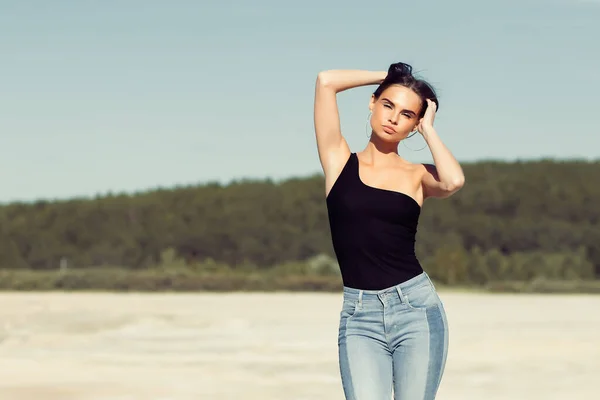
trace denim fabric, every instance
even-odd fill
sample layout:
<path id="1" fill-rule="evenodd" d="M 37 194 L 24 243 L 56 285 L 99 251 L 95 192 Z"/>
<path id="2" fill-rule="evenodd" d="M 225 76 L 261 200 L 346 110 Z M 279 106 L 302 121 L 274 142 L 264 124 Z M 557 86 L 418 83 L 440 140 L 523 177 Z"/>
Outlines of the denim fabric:
<path id="1" fill-rule="evenodd" d="M 340 318 L 338 342 L 339 354 L 339 363 L 344 393 L 347 400 L 390 400 L 392 396 L 394 400 L 434 400 L 445 368 L 448 348 L 448 325 L 443 305 L 429 276 L 424 272 L 418 276 L 398 285 L 382 290 L 362 290 L 344 287 L 343 292 L 343 302 Z"/>

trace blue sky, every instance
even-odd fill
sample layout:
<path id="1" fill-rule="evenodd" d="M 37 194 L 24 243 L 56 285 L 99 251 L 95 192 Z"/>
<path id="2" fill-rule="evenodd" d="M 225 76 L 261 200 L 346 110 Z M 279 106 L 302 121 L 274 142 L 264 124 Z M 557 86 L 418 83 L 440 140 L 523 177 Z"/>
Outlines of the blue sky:
<path id="1" fill-rule="evenodd" d="M 216 181 L 224 182 L 249 177 L 278 179 L 320 173 L 313 131 L 312 106 L 316 74 L 323 69 L 357 69 L 386 70 L 391 62 L 405 61 L 437 88 L 441 106 L 435 121 L 438 133 L 461 162 L 489 159 L 600 158 L 600 138 L 597 118 L 600 83 L 600 1 L 511 0 L 491 3 L 473 0 L 441 1 L 328 1 L 280 2 L 272 0 L 134 1 L 30 1 L 0 0 L 0 51 L 2 55 L 0 82 L 0 201 L 65 198 Z M 374 86 L 341 93 L 339 100 L 343 132 L 355 152 L 365 146 L 369 98 Z M 429 150 L 414 152 L 401 145 L 399 154 L 414 162 L 431 162 Z M 406 143 L 416 149 L 423 145 L 419 137 Z"/>

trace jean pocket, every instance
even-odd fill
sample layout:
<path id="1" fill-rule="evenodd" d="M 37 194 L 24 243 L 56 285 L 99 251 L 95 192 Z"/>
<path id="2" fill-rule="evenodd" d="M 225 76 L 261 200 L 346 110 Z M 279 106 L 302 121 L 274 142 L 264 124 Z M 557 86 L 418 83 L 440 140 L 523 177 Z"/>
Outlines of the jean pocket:
<path id="1" fill-rule="evenodd" d="M 404 294 L 405 302 L 408 307 L 412 309 L 419 310 L 426 310 L 439 304 L 440 300 L 436 290 L 431 284 L 426 284 L 419 287 L 415 288 Z"/>
<path id="2" fill-rule="evenodd" d="M 342 305 L 340 316 L 341 318 L 348 317 L 352 317 L 356 312 L 358 308 L 358 301 L 354 300 L 346 299 L 344 299 Z"/>

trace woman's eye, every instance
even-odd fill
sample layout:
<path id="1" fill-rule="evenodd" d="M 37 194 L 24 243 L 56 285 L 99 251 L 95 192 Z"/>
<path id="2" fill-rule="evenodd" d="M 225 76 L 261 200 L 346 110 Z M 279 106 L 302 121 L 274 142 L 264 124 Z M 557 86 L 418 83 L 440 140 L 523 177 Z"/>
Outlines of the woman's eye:
<path id="1" fill-rule="evenodd" d="M 392 109 L 390 108 L 392 107 L 388 104 L 384 104 L 384 107 Z"/>

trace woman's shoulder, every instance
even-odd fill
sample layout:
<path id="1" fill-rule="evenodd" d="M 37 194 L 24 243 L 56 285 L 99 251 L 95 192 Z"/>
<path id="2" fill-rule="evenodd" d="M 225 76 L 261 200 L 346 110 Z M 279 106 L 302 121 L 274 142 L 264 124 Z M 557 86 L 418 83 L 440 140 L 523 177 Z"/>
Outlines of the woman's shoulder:
<path id="1" fill-rule="evenodd" d="M 399 156 L 398 157 L 397 162 L 397 166 L 409 169 L 416 171 L 426 172 L 427 170 L 427 164 L 415 162 L 412 162 L 403 158 Z"/>

